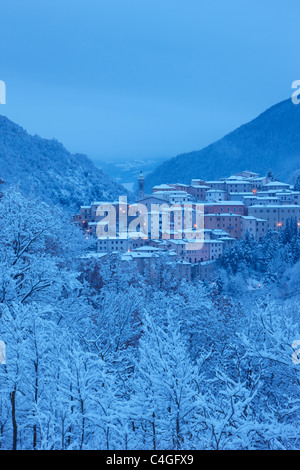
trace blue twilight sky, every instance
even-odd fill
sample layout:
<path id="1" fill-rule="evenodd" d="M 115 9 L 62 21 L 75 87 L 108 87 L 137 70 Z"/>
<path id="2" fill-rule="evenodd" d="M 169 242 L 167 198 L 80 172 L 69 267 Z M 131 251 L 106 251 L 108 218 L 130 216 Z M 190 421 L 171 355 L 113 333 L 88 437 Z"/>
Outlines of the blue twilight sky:
<path id="1" fill-rule="evenodd" d="M 291 96 L 291 82 L 300 78 L 299 54 L 300 0 L 40 0 L 10 0 L 1 3 L 0 46 L 0 79 L 7 83 L 7 105 L 0 105 L 0 112 L 24 127 L 30 133 L 60 140 L 70 151 L 86 153 L 95 160 L 121 160 L 171 157 L 183 152 L 199 149 L 253 118 L 268 107 Z"/>

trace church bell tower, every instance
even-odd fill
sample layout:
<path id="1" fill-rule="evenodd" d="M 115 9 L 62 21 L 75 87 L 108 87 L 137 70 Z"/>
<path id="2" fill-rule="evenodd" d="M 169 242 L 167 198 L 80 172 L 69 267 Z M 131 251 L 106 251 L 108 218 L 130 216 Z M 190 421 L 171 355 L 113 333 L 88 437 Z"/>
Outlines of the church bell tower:
<path id="1" fill-rule="evenodd" d="M 144 191 L 145 183 L 143 175 L 141 169 L 140 174 L 138 180 L 138 200 L 140 200 L 144 198 Z"/>

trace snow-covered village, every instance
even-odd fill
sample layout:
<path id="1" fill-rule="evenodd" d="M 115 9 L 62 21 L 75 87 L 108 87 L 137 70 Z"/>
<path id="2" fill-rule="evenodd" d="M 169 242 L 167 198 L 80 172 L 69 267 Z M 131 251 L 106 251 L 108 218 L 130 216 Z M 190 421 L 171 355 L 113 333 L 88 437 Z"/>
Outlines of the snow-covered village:
<path id="1" fill-rule="evenodd" d="M 205 1 L 201 0 L 50 0 L 12 0 L 1 3 L 0 118 L 0 451 L 57 451 L 96 451 L 100 467 L 116 465 L 144 469 L 147 465 L 203 467 L 203 451 L 280 451 L 300 450 L 300 76 L 296 52 L 299 41 L 300 0 Z"/>
<path id="2" fill-rule="evenodd" d="M 190 184 L 163 184 L 154 186 L 151 194 L 145 194 L 144 178 L 141 170 L 138 180 L 138 197 L 136 203 L 129 204 L 121 197 L 119 201 L 105 202 L 93 202 L 89 205 L 81 206 L 79 214 L 74 215 L 73 219 L 88 237 L 97 237 L 96 249 L 89 254 L 103 260 L 111 254 L 122 254 L 121 261 L 125 263 L 134 261 L 137 270 L 143 274 L 146 264 L 163 253 L 176 263 L 178 275 L 188 280 L 199 277 L 202 281 L 214 279 L 218 261 L 236 241 L 251 237 L 260 242 L 269 233 L 277 240 L 281 233 L 291 231 L 297 233 L 300 227 L 300 180 L 295 186 L 275 180 L 271 170 L 263 177 L 254 172 L 246 171 L 215 181 L 204 181 L 200 179 L 192 179 Z M 138 214 L 141 219 L 131 227 Z M 185 220 L 183 214 L 184 210 L 188 213 Z M 109 225 L 114 227 L 113 234 Z"/>

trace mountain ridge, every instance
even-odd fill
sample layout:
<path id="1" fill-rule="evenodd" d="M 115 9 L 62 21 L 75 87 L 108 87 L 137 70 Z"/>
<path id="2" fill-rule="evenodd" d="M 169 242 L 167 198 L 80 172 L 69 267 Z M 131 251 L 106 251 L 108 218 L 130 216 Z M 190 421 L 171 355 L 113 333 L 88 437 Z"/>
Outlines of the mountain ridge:
<path id="1" fill-rule="evenodd" d="M 122 186 L 114 182 L 85 155 L 81 154 L 71 154 L 63 145 L 55 139 L 45 139 L 37 135 L 32 136 L 20 126 L 4 116 L 0 115 L 0 176 L 8 185 L 17 184 L 26 195 L 32 192 L 46 203 L 59 205 L 70 211 L 76 211 L 80 205 L 88 204 L 93 201 L 102 200 L 113 200 L 120 195 L 131 195 Z"/>
<path id="2" fill-rule="evenodd" d="M 249 122 L 240 126 L 228 134 L 200 150 L 181 154 L 159 165 L 146 179 L 146 188 L 148 192 L 154 185 L 164 183 L 174 183 L 178 182 L 189 183 L 192 178 L 200 178 L 204 180 L 215 179 L 246 169 L 248 169 L 264 175 L 271 168 L 275 176 L 284 179 L 294 179 L 300 171 L 300 106 L 295 105 L 288 99 L 274 105 Z"/>

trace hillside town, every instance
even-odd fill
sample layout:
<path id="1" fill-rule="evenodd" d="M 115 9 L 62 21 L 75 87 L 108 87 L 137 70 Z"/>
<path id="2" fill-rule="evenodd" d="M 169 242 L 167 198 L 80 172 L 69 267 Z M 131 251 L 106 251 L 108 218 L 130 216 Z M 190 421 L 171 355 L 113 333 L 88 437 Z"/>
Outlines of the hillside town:
<path id="1" fill-rule="evenodd" d="M 250 171 L 242 171 L 231 176 L 214 181 L 204 181 L 200 179 L 192 179 L 191 184 L 171 183 L 154 186 L 151 194 L 145 194 L 145 183 L 142 171 L 138 179 L 138 197 L 136 203 L 128 204 L 126 198 L 111 203 L 103 202 L 93 202 L 87 206 L 81 206 L 80 213 L 72 218 L 85 232 L 87 237 L 97 237 L 96 252 L 90 255 L 103 258 L 113 253 L 119 253 L 123 262 L 136 262 L 139 272 L 143 272 L 148 261 L 159 256 L 163 253 L 169 254 L 171 260 L 177 263 L 178 274 L 188 280 L 198 277 L 202 280 L 210 278 L 224 252 L 238 240 L 244 239 L 247 233 L 259 241 L 271 230 L 275 237 L 284 229 L 289 221 L 300 227 L 300 192 L 295 190 L 293 186 L 279 181 L 274 178 L 271 171 L 264 177 Z M 114 223 L 116 230 L 112 233 L 104 232 L 109 220 Z M 140 223 L 132 224 L 137 215 Z"/>

